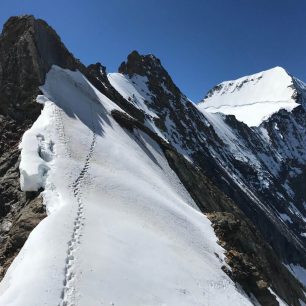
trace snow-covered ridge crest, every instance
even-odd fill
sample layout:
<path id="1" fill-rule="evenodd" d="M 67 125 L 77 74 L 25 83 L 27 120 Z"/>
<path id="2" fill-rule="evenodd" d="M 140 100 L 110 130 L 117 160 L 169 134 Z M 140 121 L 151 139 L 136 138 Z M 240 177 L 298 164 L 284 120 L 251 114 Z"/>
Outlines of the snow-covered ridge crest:
<path id="1" fill-rule="evenodd" d="M 54 152 L 49 169 L 45 191 L 44 204 L 54 209 L 32 232 L 23 248 L 10 267 L 4 279 L 0 284 L 0 305 L 22 306 L 61 305 L 171 305 L 184 306 L 208 304 L 217 305 L 253 305 L 249 299 L 221 269 L 226 264 L 224 250 L 217 242 L 217 238 L 207 217 L 198 211 L 194 202 L 169 165 L 159 145 L 146 134 L 141 131 L 130 133 L 123 129 L 111 116 L 112 109 L 118 108 L 112 101 L 96 90 L 80 72 L 74 72 L 53 66 L 47 75 L 45 84 L 41 87 L 44 97 L 39 97 L 39 101 L 44 103 L 44 109 L 41 116 L 28 133 L 29 139 L 34 139 L 38 133 L 54 141 Z M 37 154 L 38 144 L 31 151 L 26 136 L 21 148 L 29 159 L 32 153 L 36 160 L 32 164 L 34 171 L 42 162 Z"/>
<path id="2" fill-rule="evenodd" d="M 234 115 L 236 119 L 243 122 L 249 126 L 259 126 L 263 121 L 268 119 L 273 114 L 282 109 L 286 109 L 287 111 L 291 111 L 300 104 L 296 103 L 297 92 L 294 86 L 293 79 L 282 67 L 277 67 L 252 75 L 240 78 L 236 80 L 223 82 L 210 90 L 204 100 L 198 104 L 199 110 L 212 113 L 220 113 Z"/>

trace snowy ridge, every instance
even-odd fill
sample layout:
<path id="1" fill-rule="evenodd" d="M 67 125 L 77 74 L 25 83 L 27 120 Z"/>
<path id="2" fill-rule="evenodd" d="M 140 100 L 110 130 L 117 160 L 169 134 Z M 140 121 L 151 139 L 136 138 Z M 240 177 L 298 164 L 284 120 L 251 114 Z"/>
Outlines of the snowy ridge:
<path id="1" fill-rule="evenodd" d="M 193 108 L 182 93 L 175 93 L 167 96 L 163 95 L 163 74 L 160 75 L 160 82 L 155 90 L 157 79 L 152 80 L 154 86 L 150 87 L 154 93 L 153 104 L 145 104 L 162 119 L 162 124 L 157 125 L 153 120 L 147 120 L 146 125 L 159 132 L 166 140 L 189 160 L 194 161 L 194 156 L 200 152 L 211 157 L 220 166 L 223 181 L 230 181 L 229 185 L 238 187 L 262 217 L 267 218 L 274 226 L 275 235 L 283 236 L 291 243 L 305 253 L 305 246 L 303 239 L 305 231 L 305 201 L 297 199 L 295 195 L 296 182 L 303 173 L 303 168 L 306 164 L 305 142 L 306 136 L 305 116 L 301 108 L 294 109 L 306 101 L 305 84 L 289 75 L 283 68 L 276 68 L 236 80 L 223 83 L 211 90 L 203 102 L 194 106 L 201 111 L 193 112 Z M 121 83 L 112 83 L 117 91 L 124 90 Z M 132 82 L 128 73 L 124 79 L 130 82 L 137 91 L 138 85 Z M 232 117 L 228 117 L 227 113 L 235 115 L 236 119 L 246 124 L 239 123 Z M 271 238 L 271 230 L 267 229 L 267 240 Z M 148 70 L 147 76 L 150 81 L 151 74 Z M 246 205 L 244 199 L 240 206 Z M 163 101 L 160 108 L 159 101 Z M 298 274 L 299 280 L 303 281 Z M 179 99 L 181 103 L 176 104 Z"/>
<path id="2" fill-rule="evenodd" d="M 47 132 L 54 145 L 54 151 L 45 180 L 44 200 L 50 214 L 36 227 L 0 284 L 0 305 L 15 306 L 68 305 L 187 305 L 253 305 L 221 269 L 224 262 L 224 251 L 217 243 L 217 239 L 208 219 L 196 209 L 196 205 L 169 166 L 159 146 L 145 134 L 141 132 L 130 134 L 121 128 L 110 116 L 110 111 L 118 107 L 94 88 L 80 73 L 53 67 L 47 76 L 45 85 L 41 88 L 45 97 L 38 98 L 45 103 L 41 117 L 50 119 L 47 125 L 40 129 L 35 124 L 28 134 L 34 140 L 37 133 Z M 22 146 L 26 154 L 34 154 Z"/>
<path id="3" fill-rule="evenodd" d="M 259 73 L 232 81 L 227 81 L 218 85 L 209 92 L 202 102 L 198 104 L 199 110 L 214 113 L 218 112 L 229 115 L 234 115 L 238 120 L 243 122 L 249 126 L 259 126 L 262 122 L 281 109 L 285 109 L 290 111 L 299 105 L 294 99 L 296 92 L 293 86 L 293 79 L 282 67 L 276 67 L 275 68 Z"/>
<path id="4" fill-rule="evenodd" d="M 75 268 L 75 254 L 81 241 L 80 240 L 82 235 L 83 229 L 85 223 L 84 212 L 84 205 L 82 195 L 82 190 L 87 179 L 90 162 L 92 158 L 94 153 L 94 149 L 96 142 L 96 136 L 94 122 L 92 125 L 92 142 L 91 142 L 88 154 L 86 157 L 84 165 L 79 175 L 76 179 L 72 184 L 73 192 L 77 202 L 77 213 L 74 222 L 73 233 L 71 239 L 68 243 L 68 247 L 67 256 L 65 264 L 65 271 L 64 286 L 61 297 L 63 299 L 59 306 L 70 306 L 74 305 L 75 301 L 75 290 L 73 282 L 75 281 L 75 276 L 74 272 Z M 91 112 L 93 107 L 90 104 Z"/>

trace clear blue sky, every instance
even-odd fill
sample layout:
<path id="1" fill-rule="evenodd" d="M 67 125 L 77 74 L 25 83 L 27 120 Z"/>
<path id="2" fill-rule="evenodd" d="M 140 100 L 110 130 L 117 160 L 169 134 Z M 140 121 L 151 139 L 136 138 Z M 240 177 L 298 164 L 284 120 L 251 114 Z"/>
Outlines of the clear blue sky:
<path id="1" fill-rule="evenodd" d="M 0 0 L 0 23 L 3 24 L 9 16 L 27 13 L 46 20 L 59 34 L 66 45 L 83 63 L 88 64 L 99 61 L 106 66 L 109 72 L 116 71 L 119 65 L 134 48 L 143 54 L 152 53 L 159 57 L 167 70 L 184 93 L 194 101 L 199 101 L 212 86 L 224 80 L 232 79 L 276 66 L 282 66 L 292 74 L 306 81 L 306 0 L 107 0 L 68 1 L 62 0 Z"/>

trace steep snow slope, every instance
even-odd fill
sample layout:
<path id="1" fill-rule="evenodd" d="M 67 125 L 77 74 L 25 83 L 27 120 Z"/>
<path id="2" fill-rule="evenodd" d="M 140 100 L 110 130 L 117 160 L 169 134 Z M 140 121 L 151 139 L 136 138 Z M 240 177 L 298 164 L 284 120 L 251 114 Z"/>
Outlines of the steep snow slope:
<path id="1" fill-rule="evenodd" d="M 158 116 L 150 106 L 153 103 L 152 98 L 153 96 L 151 92 L 148 87 L 148 79 L 144 76 L 134 75 L 130 77 L 120 73 L 108 73 L 107 77 L 110 83 L 116 91 L 120 93 L 127 101 L 135 106 L 146 114 L 145 121 L 145 125 L 149 127 L 153 131 L 166 141 L 167 139 L 156 126 L 153 120 L 158 118 Z"/>
<path id="2" fill-rule="evenodd" d="M 186 104 L 191 103 L 186 96 L 182 96 L 177 102 L 175 95 L 167 87 L 165 83 L 165 77 L 160 76 L 161 91 L 163 96 L 162 98 L 159 90 L 157 94 L 153 92 L 149 85 L 150 83 L 147 76 L 137 75 L 139 74 L 127 75 L 120 73 L 110 73 L 107 75 L 110 83 L 128 102 L 136 106 L 145 113 L 145 120 L 144 124 L 159 136 L 167 142 L 170 142 L 175 149 L 187 159 L 191 161 L 190 157 L 193 151 L 188 148 L 185 143 L 192 133 L 192 132 L 188 125 L 195 123 L 182 120 L 179 121 L 180 126 L 177 125 L 176 119 L 180 119 L 180 112 L 183 112 L 186 120 L 188 115 L 186 111 L 187 109 Z M 178 130 L 181 129 L 187 134 L 182 136 Z M 177 118 L 172 117 L 174 111 L 176 114 Z M 152 59 L 152 55 L 149 55 L 155 64 L 157 61 Z M 163 69 L 160 64 L 158 64 L 161 69 Z M 180 105 L 184 108 L 179 109 Z M 152 74 L 150 70 L 148 74 Z M 157 85 L 155 89 L 159 89 Z M 204 138 L 205 136 L 200 135 Z"/>
<path id="3" fill-rule="evenodd" d="M 111 73 L 107 75 L 111 85 L 115 88 L 117 88 L 119 93 L 127 100 L 140 109 L 144 110 L 145 112 L 153 117 L 156 117 L 156 114 L 149 109 L 144 101 L 151 101 L 151 93 L 149 90 L 147 85 L 148 79 L 144 77 L 136 75 L 131 78 L 119 73 Z"/>
<path id="4" fill-rule="evenodd" d="M 191 103 L 175 85 L 158 60 L 153 60 L 151 55 L 140 55 L 136 52 L 132 52 L 125 63 L 120 66 L 118 73 L 108 75 L 109 80 L 118 92 L 125 92 L 127 81 L 132 89 L 125 97 L 132 104 L 132 96 L 139 93 L 150 112 L 154 112 L 158 117 L 152 118 L 143 107 L 146 117 L 146 125 L 159 132 L 167 141 L 196 165 L 222 190 L 233 199 L 238 206 L 253 222 L 284 263 L 305 266 L 305 237 L 306 195 L 304 191 L 306 130 L 306 115 L 303 107 L 306 100 L 306 93 L 304 83 L 290 76 L 280 67 L 249 77 L 241 78 L 234 84 L 217 87 L 208 94 L 208 100 L 216 94 L 216 100 L 220 98 L 222 103 L 238 110 L 242 116 L 240 120 L 221 112 L 202 108 L 206 101 L 197 106 Z M 302 283 L 304 279 L 300 273 L 294 273 Z M 142 84 L 137 83 L 138 76 L 141 76 Z M 149 89 L 149 93 L 141 90 L 145 86 Z M 256 119 L 256 127 L 250 120 Z M 259 102 L 252 106 L 252 102 Z"/>
<path id="5" fill-rule="evenodd" d="M 293 80 L 283 68 L 279 67 L 278 67 L 256 74 L 240 78 L 236 80 L 223 82 L 212 89 L 198 106 L 200 110 L 204 110 L 213 113 L 217 112 L 229 115 L 234 115 L 238 120 L 243 122 L 249 126 L 257 126 L 272 115 L 282 109 L 291 110 L 299 105 L 294 101 L 296 93 L 293 86 Z"/>
<path id="6" fill-rule="evenodd" d="M 11 266 L 0 286 L 0 305 L 10 306 L 73 305 L 91 306 L 102 305 L 251 305 L 250 301 L 239 291 L 221 268 L 224 263 L 223 249 L 218 245 L 216 237 L 207 218 L 197 210 L 194 203 L 168 164 L 159 146 L 142 132 L 131 134 L 120 128 L 110 115 L 110 111 L 117 106 L 100 93 L 78 72 L 71 72 L 54 66 L 47 76 L 46 84 L 41 88 L 44 95 L 37 100 L 45 105 L 41 115 L 30 131 L 25 134 L 22 143 L 21 181 L 24 190 L 32 190 L 41 186 L 45 188 L 43 195 L 49 214 L 31 234 L 25 245 Z"/>

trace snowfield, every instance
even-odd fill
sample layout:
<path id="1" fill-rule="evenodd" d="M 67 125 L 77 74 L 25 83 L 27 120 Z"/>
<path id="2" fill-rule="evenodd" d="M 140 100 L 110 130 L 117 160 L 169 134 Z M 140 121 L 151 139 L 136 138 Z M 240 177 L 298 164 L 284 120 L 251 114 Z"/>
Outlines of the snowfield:
<path id="1" fill-rule="evenodd" d="M 73 305 L 86 306 L 111 305 L 122 306 L 138 306 L 161 305 L 179 306 L 214 305 L 253 305 L 248 298 L 221 269 L 224 263 L 224 251 L 218 244 L 209 220 L 199 210 L 175 174 L 170 168 L 159 146 L 142 132 L 131 134 L 120 127 L 110 116 L 110 111 L 118 107 L 93 87 L 81 73 L 65 70 L 54 66 L 47 76 L 45 85 L 41 88 L 43 95 L 38 97 L 38 102 L 45 104 L 42 114 L 22 139 L 21 183 L 23 190 L 36 190 L 41 187 L 45 189 L 42 195 L 49 215 L 33 231 L 19 254 L 14 261 L 0 285 L 0 306 L 13 306 Z"/>
<path id="2" fill-rule="evenodd" d="M 198 109 L 205 112 L 214 113 L 222 113 L 228 115 L 234 115 L 236 119 L 243 122 L 249 126 L 259 126 L 262 122 L 281 109 L 285 109 L 291 111 L 298 106 L 294 99 L 293 79 L 282 67 L 276 67 L 275 68 L 231 81 L 227 81 L 217 85 L 214 91 L 208 93 L 207 97 L 198 105 Z"/>

